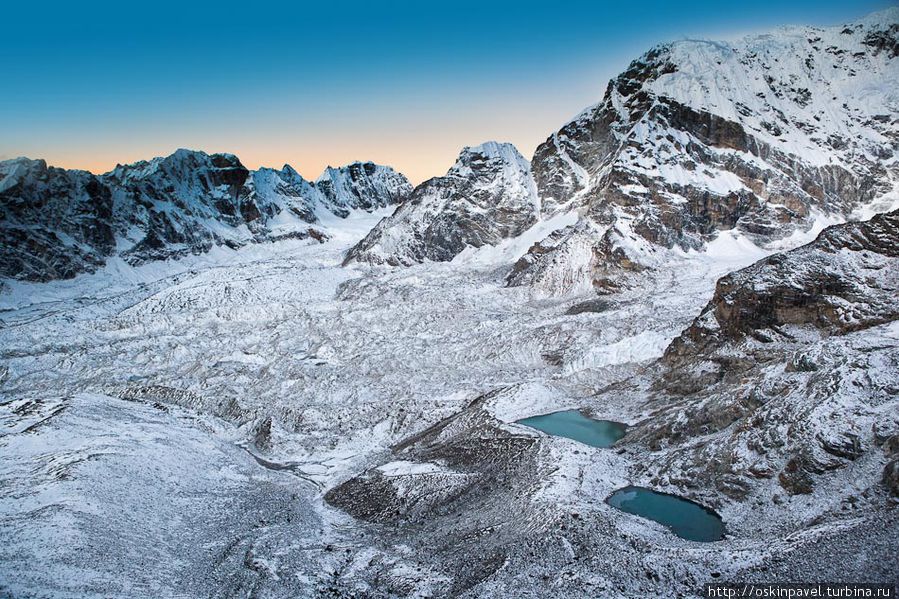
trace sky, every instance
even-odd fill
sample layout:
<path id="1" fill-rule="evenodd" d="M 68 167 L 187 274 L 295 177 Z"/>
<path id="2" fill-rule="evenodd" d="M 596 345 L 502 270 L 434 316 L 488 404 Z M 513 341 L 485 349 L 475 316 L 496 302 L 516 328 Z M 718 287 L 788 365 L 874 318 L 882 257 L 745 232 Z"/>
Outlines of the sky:
<path id="1" fill-rule="evenodd" d="M 247 167 L 292 165 L 307 178 L 315 179 L 325 167 L 364 159 L 393 166 L 415 183 L 446 172 L 462 147 L 492 140 L 513 142 L 528 159 L 538 144 L 584 108 L 600 100 L 608 81 L 652 45 L 687 37 L 728 38 L 785 24 L 834 25 L 896 4 L 885 0 L 811 0 L 587 2 L 542 1 L 414 2 L 231 2 L 158 1 L 149 3 L 28 1 L 14 0 L 0 7 L 5 25 L 0 41 L 0 160 L 20 156 L 46 159 L 51 165 L 105 172 L 117 165 L 169 154 L 178 148 L 235 153 Z"/>

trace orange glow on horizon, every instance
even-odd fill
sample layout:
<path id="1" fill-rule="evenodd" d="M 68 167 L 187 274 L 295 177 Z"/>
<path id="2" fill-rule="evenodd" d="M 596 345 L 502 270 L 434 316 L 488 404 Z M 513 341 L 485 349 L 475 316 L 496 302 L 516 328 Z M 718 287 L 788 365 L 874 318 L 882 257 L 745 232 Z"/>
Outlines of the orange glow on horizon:
<path id="1" fill-rule="evenodd" d="M 581 86 L 579 97 L 565 97 L 566 106 L 560 107 L 557 96 L 551 102 L 545 96 L 526 94 L 514 98 L 478 96 L 477 101 L 454 104 L 451 110 L 436 110 L 428 102 L 403 110 L 374 113 L 374 107 L 359 107 L 353 112 L 336 114 L 327 122 L 305 122 L 301 117 L 276 113 L 241 117 L 191 114 L 176 122 L 163 118 L 138 121 L 100 122 L 88 139 L 75 131 L 55 130 L 49 135 L 13 137 L 0 141 L 0 160 L 22 156 L 45 159 L 50 165 L 70 169 L 81 169 L 100 174 L 110 171 L 118 164 L 128 164 L 170 154 L 179 148 L 235 154 L 250 170 L 262 167 L 280 168 L 288 163 L 308 180 L 315 180 L 327 166 L 340 166 L 356 161 L 369 161 L 392 167 L 416 184 L 432 177 L 443 175 L 453 164 L 462 148 L 493 140 L 513 143 L 525 158 L 530 159 L 537 146 L 585 106 L 599 98 L 598 85 Z"/>
<path id="2" fill-rule="evenodd" d="M 493 138 L 473 136 L 463 141 L 461 135 L 452 135 L 450 140 L 427 135 L 421 139 L 382 144 L 377 140 L 368 140 L 340 147 L 340 143 L 334 141 L 316 144 L 313 148 L 303 147 L 286 147 L 280 144 L 252 143 L 238 143 L 228 147 L 221 144 L 186 144 L 167 146 L 149 144 L 143 149 L 109 147 L 99 148 L 86 147 L 82 150 L 59 150 L 21 154 L 31 158 L 43 158 L 49 165 L 63 168 L 86 170 L 95 174 L 102 174 L 113 170 L 117 164 L 128 164 L 171 154 L 180 147 L 212 153 L 234 153 L 248 169 L 264 167 L 279 168 L 288 163 L 308 180 L 314 180 L 329 166 L 340 166 L 357 161 L 369 161 L 392 167 L 406 176 L 414 185 L 432 177 L 443 175 L 454 163 L 459 152 L 466 145 L 476 145 Z M 512 142 L 528 160 L 542 139 L 533 140 L 534 136 L 519 135 L 519 140 L 500 137 L 495 140 Z M 5 155 L 2 159 L 13 158 L 18 155 Z"/>

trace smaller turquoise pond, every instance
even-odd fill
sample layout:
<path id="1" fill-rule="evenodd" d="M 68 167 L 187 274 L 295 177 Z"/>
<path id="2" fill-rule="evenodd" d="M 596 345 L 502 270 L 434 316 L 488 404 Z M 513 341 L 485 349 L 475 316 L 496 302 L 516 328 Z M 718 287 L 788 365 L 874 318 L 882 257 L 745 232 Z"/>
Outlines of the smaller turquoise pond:
<path id="1" fill-rule="evenodd" d="M 722 520 L 712 511 L 692 501 L 673 495 L 661 493 L 640 487 L 628 486 L 616 491 L 606 499 L 607 503 L 623 511 L 653 520 L 667 527 L 679 537 L 692 541 L 709 542 L 722 540 L 726 532 Z"/>
<path id="2" fill-rule="evenodd" d="M 626 430 L 626 424 L 611 421 L 590 419 L 582 414 L 577 410 L 569 410 L 521 419 L 517 423 L 540 430 L 548 434 L 569 438 L 596 447 L 607 448 L 623 437 Z"/>

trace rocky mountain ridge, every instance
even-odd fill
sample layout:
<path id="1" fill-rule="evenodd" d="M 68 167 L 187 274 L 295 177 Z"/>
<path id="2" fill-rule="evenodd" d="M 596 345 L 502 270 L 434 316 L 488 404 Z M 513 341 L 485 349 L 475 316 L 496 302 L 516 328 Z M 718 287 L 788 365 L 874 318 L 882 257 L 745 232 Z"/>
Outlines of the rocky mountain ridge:
<path id="1" fill-rule="evenodd" d="M 729 42 L 688 40 L 657 46 L 638 59 L 609 84 L 601 102 L 581 113 L 538 147 L 528 170 L 536 188 L 535 217 L 530 200 L 513 207 L 496 205 L 494 218 L 510 219 L 509 208 L 521 208 L 520 224 L 532 223 L 566 212 L 577 212 L 577 222 L 552 233 L 534 245 L 509 274 L 508 285 L 530 285 L 556 295 L 591 288 L 604 293 L 615 287 L 619 272 L 651 266 L 659 250 L 701 251 L 723 231 L 732 230 L 762 247 L 813 227 L 820 218 L 845 219 L 861 208 L 886 209 L 899 198 L 899 53 L 899 9 L 890 9 L 840 27 L 787 27 Z M 466 205 L 422 189 L 404 218 L 387 221 L 349 253 L 349 259 L 391 264 L 450 259 L 468 245 L 476 247 L 515 235 L 521 226 L 480 236 L 481 225 L 469 223 Z M 427 225 L 409 226 L 415 220 L 436 224 L 437 235 L 410 232 L 427 229 Z M 466 193 L 460 184 L 454 193 Z"/>
<path id="2" fill-rule="evenodd" d="M 660 452 L 647 468 L 670 484 L 706 489 L 712 486 L 731 499 L 744 500 L 748 494 L 809 494 L 819 485 L 826 486 L 833 472 L 853 468 L 855 487 L 885 485 L 888 492 L 897 493 L 896 465 L 899 431 L 896 379 L 899 369 L 896 361 L 899 313 L 899 210 L 867 220 L 828 227 L 811 244 L 769 257 L 719 280 L 712 300 L 687 329 L 668 346 L 648 392 L 651 415 L 628 432 L 628 440 Z"/>
<path id="3" fill-rule="evenodd" d="M 345 263 L 360 261 L 378 264 L 405 265 L 426 261 L 449 261 L 466 248 L 494 245 L 503 239 L 518 236 L 538 221 L 540 205 L 528 163 L 511 143 L 488 142 L 478 146 L 464 148 L 455 163 L 444 176 L 433 178 L 416 187 L 409 199 L 392 215 L 381 222 L 361 241 L 348 252 Z"/>
<path id="4" fill-rule="evenodd" d="M 885 196 L 894 198 L 899 174 L 896 155 L 899 148 L 899 65 L 896 48 L 899 43 L 899 10 L 893 8 L 847 25 L 829 28 L 789 27 L 731 42 L 688 40 L 654 47 L 609 84 L 604 99 L 549 137 L 535 152 L 532 168 L 546 213 L 578 208 L 589 223 L 558 233 L 551 243 L 534 247 L 509 282 L 556 282 L 569 261 L 558 257 L 576 253 L 594 266 L 594 281 L 602 290 L 608 266 L 647 263 L 657 247 L 700 250 L 723 230 L 736 230 L 761 246 L 807 228 L 822 214 L 846 216 Z"/>
<path id="5" fill-rule="evenodd" d="M 340 168 L 329 167 L 317 182 L 308 182 L 292 168 L 248 170 L 235 155 L 179 150 L 169 156 L 122 166 L 102 175 L 50 167 L 44 161 L 22 158 L 0 162 L 0 277 L 36 281 L 67 278 L 98 268 L 114 255 L 133 265 L 207 251 L 218 244 L 236 248 L 247 243 L 292 238 L 323 238 L 324 234 L 313 226 L 327 213 L 343 218 L 353 209 L 373 210 L 400 203 L 412 189 L 406 178 L 389 167 L 357 162 Z"/>

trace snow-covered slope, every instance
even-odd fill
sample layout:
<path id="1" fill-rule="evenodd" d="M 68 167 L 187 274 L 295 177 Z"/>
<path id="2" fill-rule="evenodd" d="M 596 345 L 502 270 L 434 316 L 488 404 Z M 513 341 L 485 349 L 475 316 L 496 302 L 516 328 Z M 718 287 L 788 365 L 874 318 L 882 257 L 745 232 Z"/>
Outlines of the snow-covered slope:
<path id="1" fill-rule="evenodd" d="M 357 245 L 347 254 L 346 262 L 361 261 L 379 264 L 406 265 L 426 260 L 448 261 L 468 247 L 492 246 L 503 239 L 518 236 L 537 221 L 540 208 L 529 164 L 511 144 L 488 142 L 478 146 L 464 148 L 456 162 L 444 176 L 431 179 L 418 186 L 407 201 L 390 217 L 381 222 Z"/>
<path id="2" fill-rule="evenodd" d="M 315 543 L 315 531 L 322 525 L 309 505 L 316 488 L 289 471 L 262 468 L 252 454 L 234 443 L 239 434 L 233 426 L 174 406 L 83 394 L 67 397 L 47 397 L 32 401 L 3 403 L 0 408 L 4 457 L 0 466 L 0 518 L 7 530 L 16 529 L 0 547 L 0 597 L 209 597 L 213 588 L 260 593 L 256 572 L 275 565 L 257 557 L 266 545 L 279 547 L 285 560 L 298 564 L 303 577 L 317 575 L 306 546 Z M 282 596 L 303 596 L 309 585 L 298 576 L 294 580 L 275 583 Z"/>
<path id="3" fill-rule="evenodd" d="M 624 262 L 639 262 L 654 246 L 700 249 L 722 230 L 736 229 L 761 245 L 809 227 L 821 213 L 843 217 L 879 199 L 884 210 L 896 199 L 899 168 L 899 11 L 895 7 L 852 24 L 832 28 L 790 27 L 729 42 L 689 40 L 654 47 L 610 83 L 603 99 L 548 138 L 535 152 L 532 167 L 546 215 L 563 209 L 580 208 L 592 226 L 573 227 L 548 246 L 536 247 L 510 280 L 511 285 L 560 276 L 554 272 L 566 266 L 559 256 L 585 244 L 595 250 L 597 268 Z"/>
<path id="4" fill-rule="evenodd" d="M 115 254 L 133 264 L 205 252 L 215 245 L 237 247 L 249 242 L 270 241 L 288 237 L 321 239 L 321 231 L 310 226 L 327 214 L 345 217 L 353 208 L 371 210 L 401 202 L 412 189 L 406 178 L 387 167 L 361 162 L 337 169 L 329 168 L 318 183 L 308 182 L 287 164 L 280 171 L 265 168 L 249 172 L 234 155 L 179 150 L 172 155 L 122 166 L 102 176 L 48 167 L 44 161 L 21 158 L 0 163 L 0 278 L 48 280 L 94 270 Z"/>

